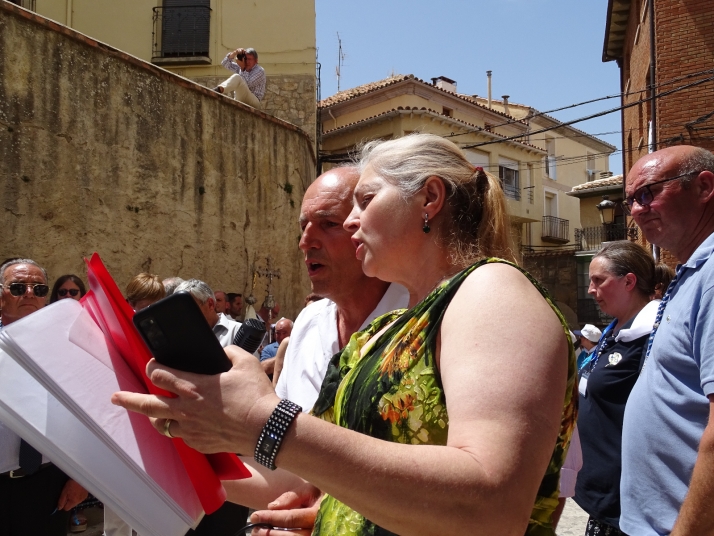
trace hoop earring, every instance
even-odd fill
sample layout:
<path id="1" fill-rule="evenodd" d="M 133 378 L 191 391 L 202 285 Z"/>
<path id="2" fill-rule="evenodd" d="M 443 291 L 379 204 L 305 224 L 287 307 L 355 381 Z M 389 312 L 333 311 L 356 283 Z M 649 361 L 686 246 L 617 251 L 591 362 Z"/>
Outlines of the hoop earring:
<path id="1" fill-rule="evenodd" d="M 424 223 L 422 229 L 425 234 L 428 234 L 430 231 L 430 227 L 428 223 L 428 214 L 424 214 Z"/>

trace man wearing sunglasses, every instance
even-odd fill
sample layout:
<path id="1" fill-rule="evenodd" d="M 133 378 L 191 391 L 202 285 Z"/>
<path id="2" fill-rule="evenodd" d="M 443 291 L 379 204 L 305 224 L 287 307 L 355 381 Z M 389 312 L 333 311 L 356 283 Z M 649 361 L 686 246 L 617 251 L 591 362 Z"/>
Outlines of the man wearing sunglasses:
<path id="1" fill-rule="evenodd" d="M 714 154 L 703 149 L 690 146 L 674 146 L 652 153 L 637 162 L 627 176 L 625 205 L 648 241 L 671 252 L 679 262 L 676 275 L 663 297 L 640 376 L 627 402 L 623 426 L 620 529 L 630 536 L 670 534 L 674 536 L 714 534 L 714 512 L 710 503 L 714 493 L 714 333 L 714 174 Z"/>
<path id="2" fill-rule="evenodd" d="M 69 511 L 87 497 L 87 492 L 13 432 L 0 423 L 0 533 L 10 536 L 31 535 L 66 536 Z M 0 266 L 0 329 L 36 311 L 45 305 L 49 289 L 45 270 L 31 259 L 15 259 Z"/>

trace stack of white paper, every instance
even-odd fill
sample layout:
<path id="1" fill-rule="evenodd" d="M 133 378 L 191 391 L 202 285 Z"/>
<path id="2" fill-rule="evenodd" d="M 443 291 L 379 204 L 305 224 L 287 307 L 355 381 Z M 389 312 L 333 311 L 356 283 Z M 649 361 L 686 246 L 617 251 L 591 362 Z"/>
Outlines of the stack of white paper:
<path id="1" fill-rule="evenodd" d="M 172 442 L 156 432 L 145 417 L 131 413 L 110 403 L 111 394 L 119 390 L 146 392 L 82 306 L 76 300 L 62 300 L 0 330 L 0 420 L 42 452 L 71 477 L 80 483 L 141 534 L 161 536 L 180 536 L 199 522 L 203 513 L 199 500 Z"/>

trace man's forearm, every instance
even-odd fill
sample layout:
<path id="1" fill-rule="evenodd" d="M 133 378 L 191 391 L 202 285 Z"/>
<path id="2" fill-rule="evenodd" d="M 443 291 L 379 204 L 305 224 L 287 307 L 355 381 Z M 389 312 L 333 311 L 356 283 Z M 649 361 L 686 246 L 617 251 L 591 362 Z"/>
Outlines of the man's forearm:
<path id="1" fill-rule="evenodd" d="M 711 499 L 714 495 L 714 422 L 711 414 L 714 403 L 710 401 L 710 420 L 701 438 L 698 454 L 688 492 L 683 503 L 678 517 L 672 532 L 670 536 L 689 536 L 710 535 L 714 533 L 714 511 L 711 507 Z M 710 396 L 711 401 L 714 396 Z"/>
<path id="2" fill-rule="evenodd" d="M 237 74 L 241 73 L 241 69 L 239 65 L 232 61 L 231 54 L 233 53 L 228 53 L 225 57 L 221 62 L 221 66 Z"/>

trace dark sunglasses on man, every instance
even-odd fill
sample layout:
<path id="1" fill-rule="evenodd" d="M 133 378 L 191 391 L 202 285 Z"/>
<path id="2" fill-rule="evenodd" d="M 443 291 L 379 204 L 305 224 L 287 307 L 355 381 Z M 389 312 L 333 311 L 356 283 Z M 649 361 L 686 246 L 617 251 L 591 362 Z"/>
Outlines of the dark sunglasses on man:
<path id="1" fill-rule="evenodd" d="M 58 295 L 61 297 L 65 297 L 69 293 L 70 296 L 75 297 L 80 293 L 79 289 L 68 289 L 62 288 L 58 290 Z"/>
<path id="2" fill-rule="evenodd" d="M 49 292 L 49 286 L 45 284 L 33 283 L 26 283 L 17 282 L 8 284 L 2 286 L 9 289 L 11 295 L 18 297 L 22 296 L 26 293 L 27 287 L 31 288 L 36 297 L 45 297 Z"/>
<path id="3" fill-rule="evenodd" d="M 628 215 L 631 215 L 631 209 L 635 202 L 636 202 L 643 207 L 649 206 L 656 194 L 651 191 L 651 186 L 668 182 L 684 178 L 699 173 L 698 171 L 693 171 L 673 177 L 650 183 L 638 188 L 632 195 L 627 197 L 622 203 L 625 211 Z"/>

